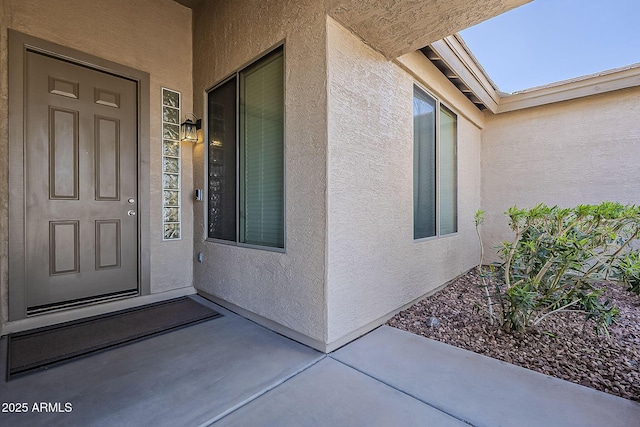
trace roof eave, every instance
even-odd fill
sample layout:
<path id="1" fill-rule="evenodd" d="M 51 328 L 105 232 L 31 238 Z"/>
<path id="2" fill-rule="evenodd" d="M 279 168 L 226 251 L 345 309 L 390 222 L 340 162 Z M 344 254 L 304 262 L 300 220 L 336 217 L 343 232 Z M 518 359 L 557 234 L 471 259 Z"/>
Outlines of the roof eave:
<path id="1" fill-rule="evenodd" d="M 468 48 L 459 34 L 454 34 L 431 44 L 427 48 L 423 48 L 423 52 L 457 88 L 481 109 L 485 108 L 495 114 L 580 98 L 632 87 L 640 86 L 640 63 L 554 83 L 508 94 L 500 91 Z"/>

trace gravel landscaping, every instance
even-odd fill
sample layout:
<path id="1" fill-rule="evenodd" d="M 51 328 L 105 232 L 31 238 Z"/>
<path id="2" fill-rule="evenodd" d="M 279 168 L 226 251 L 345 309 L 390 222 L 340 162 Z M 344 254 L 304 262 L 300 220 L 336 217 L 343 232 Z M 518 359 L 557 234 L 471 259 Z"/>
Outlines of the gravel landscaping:
<path id="1" fill-rule="evenodd" d="M 628 399 L 640 402 L 640 297 L 627 291 L 621 286 L 609 285 L 604 296 L 616 304 L 620 311 L 618 322 L 610 328 L 610 337 L 595 335 L 591 321 L 584 323 L 584 316 L 579 313 L 563 313 L 547 317 L 536 330 L 528 334 L 508 334 L 497 326 L 491 326 L 482 313 L 474 312 L 474 306 L 487 307 L 477 270 L 473 269 L 454 280 L 442 290 L 401 312 L 388 321 L 388 325 L 523 367 Z"/>

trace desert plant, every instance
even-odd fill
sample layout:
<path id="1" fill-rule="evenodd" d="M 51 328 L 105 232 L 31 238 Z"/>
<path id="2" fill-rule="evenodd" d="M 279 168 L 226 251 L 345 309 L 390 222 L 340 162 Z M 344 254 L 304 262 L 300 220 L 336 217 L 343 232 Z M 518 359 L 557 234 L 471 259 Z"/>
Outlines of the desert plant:
<path id="1" fill-rule="evenodd" d="M 478 210 L 475 215 L 475 227 L 477 236 L 479 241 L 480 251 L 480 255 L 478 268 L 478 272 L 482 282 L 481 286 L 484 290 L 487 301 L 487 307 L 490 323 L 492 326 L 497 319 L 493 307 L 493 303 L 489 289 L 490 278 L 491 278 L 494 270 L 486 271 L 484 267 L 484 247 L 480 232 L 480 226 L 484 221 L 484 211 Z"/>
<path id="2" fill-rule="evenodd" d="M 640 294 L 640 254 L 637 243 L 640 232 L 640 208 L 611 202 L 605 202 L 599 205 L 580 205 L 574 208 L 549 207 L 541 204 L 530 209 L 520 209 L 515 206 L 508 210 L 509 224 L 515 236 L 512 242 L 504 242 L 500 249 L 502 261 L 499 277 L 494 277 L 501 310 L 500 322 L 506 330 L 523 331 L 539 324 L 542 320 L 553 314 L 569 310 L 583 313 L 586 319 L 594 319 L 597 332 L 608 334 L 608 328 L 618 315 L 618 309 L 608 301 L 602 301 L 603 288 L 595 285 L 617 281 L 625 284 L 630 291 Z M 480 225 L 476 214 L 476 226 Z"/>

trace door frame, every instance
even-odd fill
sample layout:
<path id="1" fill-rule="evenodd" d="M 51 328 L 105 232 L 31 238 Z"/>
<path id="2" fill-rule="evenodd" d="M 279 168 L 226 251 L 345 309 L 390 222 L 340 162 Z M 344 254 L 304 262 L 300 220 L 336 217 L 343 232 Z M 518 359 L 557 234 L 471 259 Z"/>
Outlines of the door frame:
<path id="1" fill-rule="evenodd" d="M 138 216 L 138 296 L 146 295 L 150 293 L 150 157 L 149 149 L 150 145 L 150 77 L 147 73 L 88 54 L 9 29 L 8 33 L 9 157 L 9 200 L 8 303 L 9 322 L 27 318 L 26 289 L 25 279 L 26 275 L 25 214 L 25 179 L 24 174 L 25 120 L 25 86 L 26 52 L 31 51 L 47 55 L 51 57 L 134 81 L 137 86 L 137 142 Z M 90 300 L 87 304 L 97 303 Z"/>

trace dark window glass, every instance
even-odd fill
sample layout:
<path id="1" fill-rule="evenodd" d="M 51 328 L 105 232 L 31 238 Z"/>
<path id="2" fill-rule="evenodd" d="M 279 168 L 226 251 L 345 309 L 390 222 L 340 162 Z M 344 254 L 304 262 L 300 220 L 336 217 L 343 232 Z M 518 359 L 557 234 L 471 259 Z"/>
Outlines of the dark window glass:
<path id="1" fill-rule="evenodd" d="M 414 125 L 414 238 L 417 239 L 449 234 L 457 232 L 457 115 L 414 85 L 413 111 Z"/>
<path id="2" fill-rule="evenodd" d="M 413 117 L 414 121 L 414 239 L 436 236 L 436 152 L 435 115 L 436 101 L 418 88 L 414 87 Z"/>
<path id="3" fill-rule="evenodd" d="M 209 127 L 208 154 L 208 237 L 225 240 L 236 241 L 236 118 L 237 111 L 236 104 L 236 79 L 235 77 L 210 92 L 208 96 Z"/>
<path id="4" fill-rule="evenodd" d="M 445 107 L 441 105 L 440 110 L 439 160 L 440 212 L 440 217 L 439 234 L 443 235 L 457 232 L 457 118 L 455 114 Z"/>

